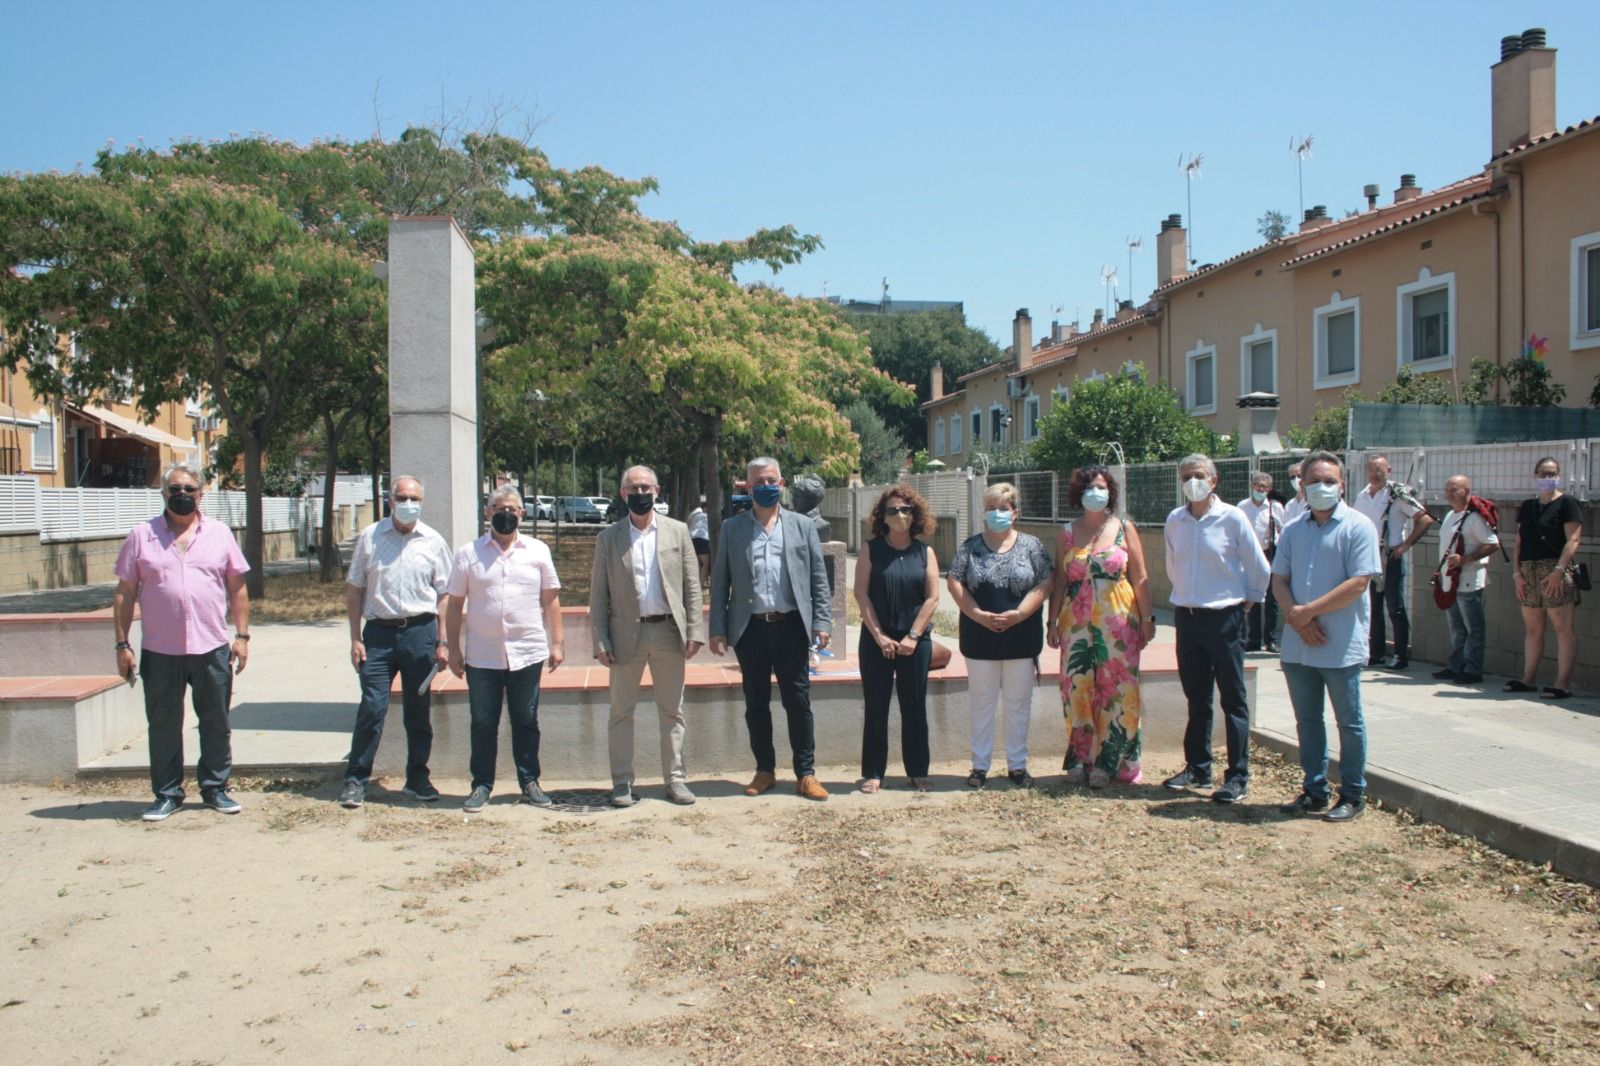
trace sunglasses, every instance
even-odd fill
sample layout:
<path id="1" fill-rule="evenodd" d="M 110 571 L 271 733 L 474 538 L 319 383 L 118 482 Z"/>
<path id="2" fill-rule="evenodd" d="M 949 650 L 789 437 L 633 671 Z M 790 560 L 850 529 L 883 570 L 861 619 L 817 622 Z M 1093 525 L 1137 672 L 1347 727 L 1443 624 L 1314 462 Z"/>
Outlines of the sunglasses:
<path id="1" fill-rule="evenodd" d="M 914 514 L 914 508 L 907 506 L 891 506 L 885 508 L 885 515 L 910 515 Z"/>
<path id="2" fill-rule="evenodd" d="M 170 496 L 176 496 L 181 494 L 194 495 L 199 493 L 200 487 L 196 485 L 178 484 L 172 484 L 167 487 L 167 494 Z"/>

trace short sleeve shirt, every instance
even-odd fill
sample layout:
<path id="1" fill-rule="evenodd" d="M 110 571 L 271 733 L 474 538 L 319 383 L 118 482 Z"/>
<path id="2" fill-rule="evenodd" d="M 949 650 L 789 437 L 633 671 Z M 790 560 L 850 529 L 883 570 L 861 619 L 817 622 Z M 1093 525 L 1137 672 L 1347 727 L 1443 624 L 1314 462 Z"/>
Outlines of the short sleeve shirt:
<path id="1" fill-rule="evenodd" d="M 1019 532 L 1010 551 L 994 552 L 979 533 L 968 537 L 957 550 L 948 572 L 949 578 L 962 584 L 984 612 L 999 613 L 1018 608 L 1028 593 L 1052 576 L 1055 564 L 1039 539 L 1029 534 Z M 1031 659 L 1038 656 L 1043 646 L 1043 609 L 1009 630 L 998 634 L 962 615 L 958 629 L 961 654 L 968 659 L 987 660 Z"/>
<path id="2" fill-rule="evenodd" d="M 1564 494 L 1545 504 L 1535 497 L 1524 500 L 1518 509 L 1519 557 L 1522 561 L 1559 560 L 1566 538 L 1565 524 L 1583 521 L 1582 508 L 1571 496 Z"/>
<path id="3" fill-rule="evenodd" d="M 1297 604 L 1310 603 L 1353 577 L 1381 574 L 1376 528 L 1341 500 L 1325 523 L 1318 523 L 1310 511 L 1285 529 L 1272 565 L 1272 574 L 1289 576 L 1292 600 Z M 1282 662 L 1322 668 L 1342 668 L 1367 662 L 1369 652 L 1370 596 L 1363 594 L 1340 610 L 1317 617 L 1328 641 L 1322 645 L 1307 645 L 1295 630 L 1285 625 L 1280 646 Z"/>
<path id="4" fill-rule="evenodd" d="M 1421 508 L 1402 496 L 1393 496 L 1391 507 L 1391 491 L 1387 485 L 1376 494 L 1371 492 L 1370 486 L 1363 487 L 1355 501 L 1355 508 L 1370 520 L 1373 526 L 1383 534 L 1386 528 L 1386 547 L 1393 548 L 1403 543 L 1409 534 L 1411 520 Z"/>
<path id="5" fill-rule="evenodd" d="M 186 552 L 177 548 L 177 536 L 163 514 L 129 531 L 114 566 L 117 578 L 136 586 L 140 615 L 142 649 L 168 655 L 195 655 L 208 653 L 227 643 L 228 602 L 226 580 L 250 570 L 231 530 L 224 522 L 200 516 Z"/>
<path id="6" fill-rule="evenodd" d="M 1443 557 L 1456 549 L 1464 555 L 1474 552 L 1487 544 L 1499 544 L 1498 536 L 1480 515 L 1469 508 L 1459 512 L 1448 510 L 1442 520 L 1439 540 L 1440 564 L 1442 569 Z M 1460 591 L 1469 592 L 1479 591 L 1485 587 L 1487 580 L 1488 557 L 1463 566 L 1460 578 Z M 1457 548 L 1455 542 L 1459 531 L 1463 543 Z"/>
<path id="7" fill-rule="evenodd" d="M 465 597 L 465 617 L 463 629 L 463 655 L 467 665 L 479 668 L 520 670 L 549 658 L 549 649 L 541 597 L 544 589 L 559 589 L 560 584 L 548 546 L 536 538 L 520 534 L 505 552 L 489 533 L 459 549 L 447 591 L 453 597 Z"/>
<path id="8" fill-rule="evenodd" d="M 347 574 L 347 584 L 364 590 L 364 618 L 398 619 L 436 612 L 439 597 L 445 593 L 453 567 L 453 556 L 443 536 L 419 520 L 409 532 L 402 534 L 396 529 L 391 518 L 385 518 L 364 528 L 356 540 Z"/>

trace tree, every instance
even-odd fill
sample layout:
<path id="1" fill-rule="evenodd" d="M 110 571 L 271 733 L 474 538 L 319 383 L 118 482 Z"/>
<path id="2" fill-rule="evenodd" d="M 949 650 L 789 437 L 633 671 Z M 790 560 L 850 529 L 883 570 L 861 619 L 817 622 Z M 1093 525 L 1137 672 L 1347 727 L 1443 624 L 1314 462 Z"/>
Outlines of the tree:
<path id="1" fill-rule="evenodd" d="M 840 412 L 849 422 L 860 443 L 860 471 L 863 481 L 868 484 L 886 484 L 897 480 L 907 452 L 905 441 L 886 425 L 868 401 L 857 399 L 845 405 Z"/>
<path id="2" fill-rule="evenodd" d="M 1348 390 L 1345 396 L 1345 402 L 1334 406 L 1318 408 L 1310 424 L 1303 427 L 1298 425 L 1292 426 L 1286 431 L 1285 438 L 1291 447 L 1328 451 L 1337 453 L 1346 450 L 1349 445 L 1349 405 L 1355 390 Z"/>
<path id="3" fill-rule="evenodd" d="M 1454 396 L 1448 382 L 1440 376 L 1416 374 L 1408 368 L 1403 368 L 1397 372 L 1396 379 L 1382 388 L 1372 402 L 1384 404 L 1449 405 L 1454 404 Z M 1353 401 L 1359 399 L 1359 395 L 1350 389 L 1346 396 Z"/>
<path id="4" fill-rule="evenodd" d="M 1524 355 L 1500 366 L 1483 359 L 1473 359 L 1471 366 L 1471 377 L 1465 391 L 1466 402 L 1476 404 L 1499 404 L 1502 385 L 1505 390 L 1505 403 L 1511 406 L 1535 407 L 1560 406 L 1565 397 L 1566 387 L 1554 381 L 1548 366 L 1543 360 Z M 1600 398 L 1600 380 L 1591 400 Z"/>
<path id="5" fill-rule="evenodd" d="M 1281 240 L 1287 233 L 1290 219 L 1288 214 L 1274 209 L 1270 209 L 1257 219 L 1258 232 L 1264 240 L 1271 241 Z"/>
<path id="6" fill-rule="evenodd" d="M 1054 404 L 1040 423 L 1040 435 L 1034 445 L 1033 457 L 1039 466 L 1064 472 L 1101 459 L 1109 442 L 1119 443 L 1128 463 L 1144 463 L 1175 459 L 1191 453 L 1213 454 L 1219 445 L 1217 435 L 1199 421 L 1184 413 L 1175 391 L 1162 384 L 1146 382 L 1142 366 L 1135 371 L 1076 383 L 1067 402 Z"/>
<path id="7" fill-rule="evenodd" d="M 1002 350 L 983 332 L 967 325 L 961 313 L 953 309 L 891 314 L 850 314 L 851 323 L 866 334 L 874 365 L 890 377 L 915 389 L 915 403 L 900 403 L 885 397 L 872 404 L 882 419 L 912 447 L 926 447 L 926 418 L 918 405 L 930 399 L 930 370 L 935 363 L 941 364 L 947 389 L 952 388 L 959 377 L 1004 358 Z"/>

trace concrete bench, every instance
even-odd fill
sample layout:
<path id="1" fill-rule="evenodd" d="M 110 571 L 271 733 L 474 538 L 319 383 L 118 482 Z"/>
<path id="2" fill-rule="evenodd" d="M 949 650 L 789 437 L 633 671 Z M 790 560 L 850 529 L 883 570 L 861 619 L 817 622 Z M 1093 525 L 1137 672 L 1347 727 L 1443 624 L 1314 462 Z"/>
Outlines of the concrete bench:
<path id="1" fill-rule="evenodd" d="M 81 766 L 144 735 L 145 723 L 142 693 L 114 675 L 92 676 L 0 676 L 0 782 L 48 782 L 73 779 Z"/>

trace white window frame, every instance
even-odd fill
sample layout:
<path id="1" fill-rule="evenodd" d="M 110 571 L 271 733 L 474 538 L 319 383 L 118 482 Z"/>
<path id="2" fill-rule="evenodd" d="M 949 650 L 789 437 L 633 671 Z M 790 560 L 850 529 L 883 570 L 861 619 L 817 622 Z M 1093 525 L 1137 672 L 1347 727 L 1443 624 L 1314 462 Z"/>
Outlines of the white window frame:
<path id="1" fill-rule="evenodd" d="M 962 423 L 963 417 L 959 412 L 950 417 L 949 454 L 955 455 L 963 453 L 962 436 Z"/>
<path id="2" fill-rule="evenodd" d="M 1397 370 L 1408 369 L 1416 373 L 1452 369 L 1457 351 L 1457 307 L 1455 277 L 1454 271 L 1434 276 L 1427 267 L 1422 267 L 1416 281 L 1399 286 L 1396 290 L 1396 340 Z M 1411 358 L 1414 329 L 1414 300 L 1417 296 L 1442 289 L 1446 291 L 1446 306 L 1447 322 L 1446 341 L 1447 351 L 1445 356 L 1418 361 Z"/>
<path id="3" fill-rule="evenodd" d="M 55 420 L 50 417 L 40 417 L 30 437 L 30 469 L 53 471 L 57 469 L 59 448 L 55 436 Z M 47 435 L 49 440 L 49 452 L 45 459 L 40 458 L 39 442 L 41 433 Z"/>
<path id="4" fill-rule="evenodd" d="M 1185 353 L 1185 411 L 1192 416 L 1201 416 L 1215 414 L 1217 410 L 1218 378 L 1216 352 L 1216 345 L 1207 345 L 1202 341 L 1197 341 L 1196 346 Z M 1198 407 L 1194 402 L 1196 388 L 1195 365 L 1199 360 L 1207 357 L 1211 358 L 1211 385 L 1212 399 L 1210 404 Z"/>
<path id="5" fill-rule="evenodd" d="M 1071 389 L 1069 385 L 1062 384 L 1056 386 L 1052 391 L 1052 407 L 1058 404 L 1065 404 L 1070 402 L 1071 394 Z"/>
<path id="6" fill-rule="evenodd" d="M 1251 350 L 1257 343 L 1270 342 L 1272 346 L 1272 363 L 1273 385 L 1270 392 L 1280 395 L 1278 330 L 1274 328 L 1269 330 L 1264 330 L 1259 322 L 1254 325 L 1254 332 L 1240 337 L 1240 368 L 1241 396 L 1262 391 L 1253 379 L 1253 368 L 1251 358 Z"/>
<path id="7" fill-rule="evenodd" d="M 942 456 L 946 454 L 945 445 L 945 422 L 942 416 L 934 418 L 934 427 L 932 446 L 934 456 Z"/>
<path id="8" fill-rule="evenodd" d="M 1031 392 L 1023 400 L 1023 440 L 1028 441 L 1036 440 L 1039 436 L 1038 423 L 1042 416 L 1040 395 Z"/>
<path id="9" fill-rule="evenodd" d="M 1584 267 L 1587 253 L 1600 246 L 1600 230 L 1571 239 L 1570 297 L 1571 311 L 1569 349 L 1573 351 L 1600 347 L 1600 329 L 1585 331 L 1583 301 L 1587 287 Z"/>
<path id="10" fill-rule="evenodd" d="M 1005 406 L 1000 404 L 993 404 L 989 410 L 989 430 L 986 440 L 991 448 L 1005 445 L 1005 427 L 1003 421 L 1004 417 L 1008 412 Z"/>
<path id="11" fill-rule="evenodd" d="M 1313 309 L 1313 328 L 1314 374 L 1313 387 L 1318 390 L 1359 384 L 1361 376 L 1361 317 L 1360 296 L 1343 298 L 1337 289 L 1332 294 L 1328 303 Z M 1325 323 L 1327 319 L 1349 311 L 1354 313 L 1353 326 L 1354 356 L 1352 372 L 1334 375 L 1327 373 L 1327 360 Z"/>

